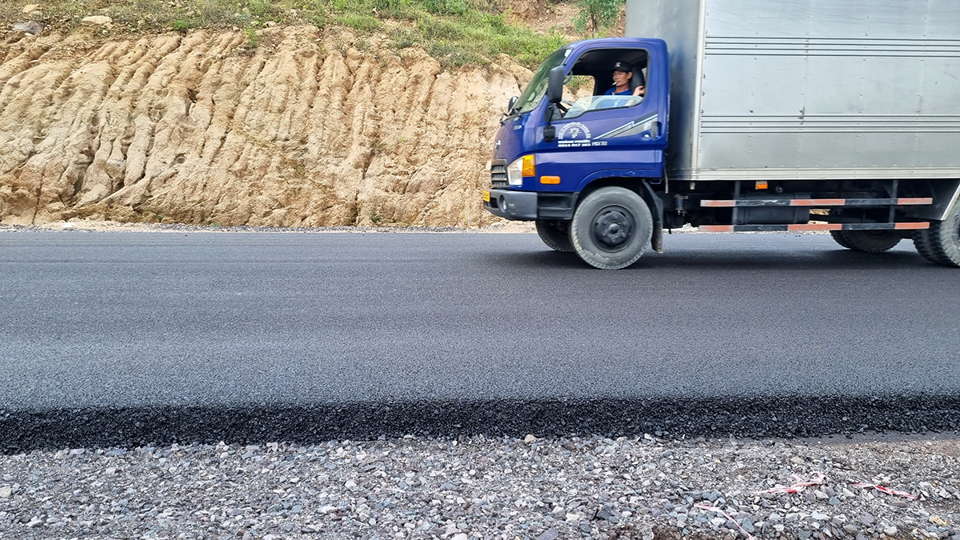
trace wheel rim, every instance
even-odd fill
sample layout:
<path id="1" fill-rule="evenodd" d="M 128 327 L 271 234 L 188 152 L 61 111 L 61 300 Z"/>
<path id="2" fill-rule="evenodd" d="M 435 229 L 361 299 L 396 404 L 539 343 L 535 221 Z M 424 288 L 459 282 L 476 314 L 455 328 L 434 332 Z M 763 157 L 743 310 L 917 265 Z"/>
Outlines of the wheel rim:
<path id="1" fill-rule="evenodd" d="M 625 208 L 618 206 L 609 206 L 598 212 L 593 220 L 592 227 L 593 236 L 597 243 L 607 251 L 619 251 L 626 247 L 636 226 L 633 215 Z"/>

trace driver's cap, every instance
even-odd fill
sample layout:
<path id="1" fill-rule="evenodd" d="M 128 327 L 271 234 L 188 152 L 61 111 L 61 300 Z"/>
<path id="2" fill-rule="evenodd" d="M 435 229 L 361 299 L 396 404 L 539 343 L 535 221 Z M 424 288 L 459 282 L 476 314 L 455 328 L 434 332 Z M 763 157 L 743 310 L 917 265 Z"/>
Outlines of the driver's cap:
<path id="1" fill-rule="evenodd" d="M 629 62 L 623 61 L 616 61 L 613 66 L 612 71 L 631 72 L 633 71 L 633 66 Z"/>

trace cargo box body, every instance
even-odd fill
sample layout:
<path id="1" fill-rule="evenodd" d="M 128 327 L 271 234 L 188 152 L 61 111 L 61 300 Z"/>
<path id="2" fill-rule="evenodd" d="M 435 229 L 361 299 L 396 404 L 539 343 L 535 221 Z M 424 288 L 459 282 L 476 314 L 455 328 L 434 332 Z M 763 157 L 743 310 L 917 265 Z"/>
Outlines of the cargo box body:
<path id="1" fill-rule="evenodd" d="M 665 39 L 671 55 L 671 106 L 666 166 L 670 180 L 709 181 L 713 180 L 960 179 L 960 3 L 956 0 L 633 0 L 628 0 L 627 36 Z"/>

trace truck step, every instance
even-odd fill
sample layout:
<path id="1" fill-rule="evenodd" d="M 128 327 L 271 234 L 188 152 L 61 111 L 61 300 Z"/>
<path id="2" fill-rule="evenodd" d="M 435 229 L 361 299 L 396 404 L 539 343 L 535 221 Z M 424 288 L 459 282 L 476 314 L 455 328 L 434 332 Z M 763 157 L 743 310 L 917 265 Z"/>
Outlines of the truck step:
<path id="1" fill-rule="evenodd" d="M 774 198 L 770 199 L 746 199 L 724 200 L 702 200 L 699 206 L 707 208 L 742 207 L 832 207 L 853 206 L 864 207 L 929 205 L 933 203 L 933 198 L 870 198 L 828 199 L 793 199 L 785 198 L 779 199 Z"/>
<path id="2" fill-rule="evenodd" d="M 930 224 L 926 222 L 901 222 L 899 223 L 848 223 L 844 224 L 834 223 L 779 224 L 733 225 L 704 225 L 699 227 L 699 232 L 747 232 L 814 231 L 867 230 L 919 230 L 928 229 Z"/>

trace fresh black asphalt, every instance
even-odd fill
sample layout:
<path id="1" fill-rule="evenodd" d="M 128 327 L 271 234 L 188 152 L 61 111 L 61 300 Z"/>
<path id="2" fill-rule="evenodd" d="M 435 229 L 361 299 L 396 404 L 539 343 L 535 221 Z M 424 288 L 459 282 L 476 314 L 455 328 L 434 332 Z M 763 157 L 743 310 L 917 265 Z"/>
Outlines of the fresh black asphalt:
<path id="1" fill-rule="evenodd" d="M 375 437 L 379 435 L 481 433 L 563 433 L 785 436 L 853 433 L 865 430 L 927 431 L 960 429 L 960 270 L 933 265 L 917 255 L 908 241 L 883 256 L 844 251 L 823 234 L 668 235 L 664 254 L 649 253 L 630 269 L 612 272 L 593 270 L 572 255 L 551 252 L 533 234 L 399 233 L 49 232 L 0 230 L 0 448 L 9 452 L 42 447 L 229 440 L 244 441 Z"/>

